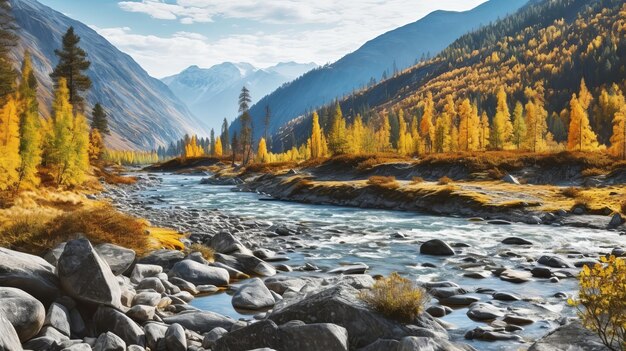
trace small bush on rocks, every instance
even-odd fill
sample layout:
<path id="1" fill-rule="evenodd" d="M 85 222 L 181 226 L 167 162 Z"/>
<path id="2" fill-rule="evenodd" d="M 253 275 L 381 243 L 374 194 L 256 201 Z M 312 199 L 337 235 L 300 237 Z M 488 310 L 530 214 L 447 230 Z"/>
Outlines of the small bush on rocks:
<path id="1" fill-rule="evenodd" d="M 424 179 L 421 177 L 413 177 L 411 181 L 411 184 L 419 184 L 424 182 Z"/>
<path id="2" fill-rule="evenodd" d="M 580 289 L 578 299 L 568 299 L 570 305 L 576 306 L 580 318 L 584 327 L 598 334 L 604 345 L 609 349 L 615 351 L 621 351 L 626 350 L 626 262 L 622 259 L 612 256 L 608 258 L 602 256 L 602 264 L 596 264 L 592 269 L 585 264 L 579 276 Z"/>
<path id="3" fill-rule="evenodd" d="M 415 320 L 424 310 L 424 306 L 429 301 L 429 296 L 427 292 L 412 281 L 402 277 L 398 273 L 393 273 L 387 278 L 383 278 L 377 281 L 371 290 L 361 292 L 359 297 L 375 310 L 389 318 L 397 320 L 405 323 L 409 323 Z"/>
<path id="4" fill-rule="evenodd" d="M 453 182 L 454 181 L 450 178 L 446 176 L 444 176 L 440 178 L 438 182 L 439 185 L 447 185 Z"/>
<path id="5" fill-rule="evenodd" d="M 214 259 L 214 250 L 211 248 L 205 245 L 197 243 L 194 243 L 187 249 L 188 253 L 199 252 L 202 254 L 203 258 L 207 260 L 208 261 L 213 261 Z"/>
<path id="6" fill-rule="evenodd" d="M 397 182 L 395 177 L 391 176 L 372 176 L 368 179 L 367 184 L 370 185 L 386 189 L 396 189 L 400 187 L 400 184 Z"/>
<path id="7" fill-rule="evenodd" d="M 566 197 L 571 198 L 577 198 L 581 195 L 581 191 L 579 188 L 573 187 L 569 187 L 561 190 L 561 194 Z"/>

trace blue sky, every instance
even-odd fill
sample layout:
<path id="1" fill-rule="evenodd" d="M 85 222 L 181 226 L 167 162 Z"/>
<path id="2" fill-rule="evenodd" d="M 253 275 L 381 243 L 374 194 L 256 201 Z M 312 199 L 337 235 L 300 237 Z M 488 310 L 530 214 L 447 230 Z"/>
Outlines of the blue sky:
<path id="1" fill-rule="evenodd" d="M 265 67 L 287 61 L 325 63 L 332 62 L 353 51 L 367 41 L 383 33 L 414 21 L 437 9 L 454 10 L 469 10 L 486 0 L 242 0 L 38 0 L 52 8 L 93 27 L 121 50 L 129 54 L 152 75 L 159 78 L 176 73 L 191 65 L 206 67 L 226 61 L 237 62 L 248 62 L 258 67 Z"/>

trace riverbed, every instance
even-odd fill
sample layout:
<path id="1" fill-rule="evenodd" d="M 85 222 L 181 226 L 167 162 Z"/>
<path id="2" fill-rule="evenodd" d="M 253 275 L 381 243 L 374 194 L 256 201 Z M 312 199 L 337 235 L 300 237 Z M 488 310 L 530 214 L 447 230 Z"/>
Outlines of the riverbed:
<path id="1" fill-rule="evenodd" d="M 261 242 L 264 247 L 284 254 L 290 258 L 286 263 L 295 268 L 309 263 L 319 268 L 319 272 L 296 272 L 280 274 L 324 275 L 326 271 L 347 264 L 361 262 L 369 266 L 368 274 L 385 276 L 394 271 L 419 282 L 452 281 L 471 292 L 484 290 L 488 293 L 469 293 L 485 302 L 491 301 L 498 306 L 517 312 L 526 313 L 536 321 L 519 333 L 527 343 L 505 342 L 464 341 L 464 332 L 486 323 L 471 320 L 466 316 L 467 308 L 458 308 L 442 319 L 451 326 L 450 335 L 454 340 L 467 342 L 480 350 L 509 350 L 525 349 L 534 340 L 544 335 L 557 326 L 559 318 L 575 315 L 575 310 L 567 305 L 565 297 L 574 294 L 577 288 L 576 269 L 554 269 L 559 277 L 558 282 L 538 278 L 519 284 L 504 281 L 490 272 L 500 266 L 523 272 L 536 265 L 535 261 L 542 255 L 560 255 L 572 263 L 609 252 L 616 247 L 626 247 L 626 237 L 620 236 L 616 232 L 579 228 L 517 224 L 507 225 L 492 225 L 460 218 L 442 217 L 406 212 L 302 204 L 290 202 L 274 201 L 261 194 L 239 192 L 231 186 L 201 185 L 201 176 L 162 174 L 155 174 L 152 179 L 158 179 L 157 185 L 138 187 L 127 193 L 137 211 L 172 211 L 200 213 L 197 219 L 201 223 L 206 209 L 230 218 L 238 218 L 241 222 L 254 221 L 267 227 L 284 225 L 293 231 L 289 236 L 267 236 Z M 240 318 L 252 318 L 252 314 L 232 309 L 228 294 L 195 299 L 191 304 L 197 307 Z M 442 239 L 455 248 L 457 255 L 445 258 L 419 254 L 420 244 L 431 239 Z M 515 293 L 521 297 L 521 301 L 510 302 L 492 301 L 490 291 Z M 501 244 L 502 240 L 514 236 L 531 241 L 533 245 L 515 246 Z M 465 276 L 468 272 L 486 273 L 482 280 Z"/>

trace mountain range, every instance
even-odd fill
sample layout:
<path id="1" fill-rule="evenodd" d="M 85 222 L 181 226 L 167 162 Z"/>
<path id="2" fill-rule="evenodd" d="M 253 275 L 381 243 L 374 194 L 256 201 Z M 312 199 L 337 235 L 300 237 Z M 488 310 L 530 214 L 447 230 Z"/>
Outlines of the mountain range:
<path id="1" fill-rule="evenodd" d="M 58 60 L 53 50 L 60 48 L 62 36 L 71 25 L 82 39 L 79 44 L 87 53 L 92 66 L 86 72 L 94 84 L 86 95 L 88 112 L 95 103 L 100 102 L 106 109 L 112 134 L 107 139 L 108 146 L 117 149 L 152 149 L 178 139 L 186 133 L 208 135 L 207 131 L 193 115 L 182 101 L 176 97 L 164 83 L 152 77 L 128 55 L 120 51 L 90 27 L 78 21 L 72 19 L 34 0 L 10 0 L 18 29 L 19 44 L 14 51 L 16 65 L 21 62 L 24 50 L 28 50 L 31 54 L 39 86 L 38 93 L 42 104 L 50 107 L 52 100 L 53 83 L 49 75 Z"/>
<path id="2" fill-rule="evenodd" d="M 238 110 L 237 100 L 242 87 L 246 86 L 251 92 L 253 104 L 282 85 L 295 79 L 305 73 L 318 66 L 314 63 L 303 64 L 292 62 L 280 63 L 274 66 L 262 69 L 257 68 L 248 63 L 237 63 L 225 62 L 206 69 L 194 65 L 175 75 L 161 79 L 189 108 L 207 127 L 219 130 L 224 118 L 231 120 L 237 116 Z"/>
<path id="3" fill-rule="evenodd" d="M 529 0 L 490 0 L 471 10 L 462 12 L 446 11 L 436 11 L 415 22 L 386 33 L 366 43 L 354 52 L 345 56 L 335 63 L 318 68 L 283 86 L 262 99 L 249 110 L 255 125 L 261 125 L 265 114 L 265 106 L 270 106 L 272 114 L 269 131 L 274 133 L 283 125 L 306 112 L 343 97 L 380 79 L 384 74 L 391 76 L 414 64 L 422 58 L 437 54 L 462 35 L 516 11 L 526 4 Z M 241 129 L 238 119 L 231 126 L 231 133 Z M 262 132 L 261 128 L 256 128 L 254 138 L 259 138 Z"/>

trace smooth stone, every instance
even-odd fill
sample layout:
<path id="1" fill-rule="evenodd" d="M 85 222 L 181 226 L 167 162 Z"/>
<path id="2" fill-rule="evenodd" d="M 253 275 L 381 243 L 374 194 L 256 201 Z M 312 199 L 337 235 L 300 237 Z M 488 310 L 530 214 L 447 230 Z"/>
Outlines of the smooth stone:
<path id="1" fill-rule="evenodd" d="M 271 307 L 275 305 L 275 300 L 269 289 L 265 285 L 262 280 L 258 278 L 254 278 L 247 282 L 238 289 L 233 296 L 232 301 L 232 305 L 237 308 L 248 310 L 257 310 Z"/>
<path id="2" fill-rule="evenodd" d="M 479 321 L 487 321 L 496 319 L 504 316 L 504 313 L 499 309 L 492 305 L 484 303 L 477 302 L 469 307 L 469 309 L 466 314 L 471 319 Z"/>
<path id="3" fill-rule="evenodd" d="M 505 301 L 518 301 L 522 299 L 518 296 L 512 293 L 502 292 L 497 292 L 493 294 L 493 298 L 496 300 Z"/>
<path id="4" fill-rule="evenodd" d="M 534 320 L 530 318 L 514 315 L 508 314 L 504 316 L 503 321 L 509 324 L 518 325 L 518 326 L 531 324 L 534 323 Z"/>
<path id="5" fill-rule="evenodd" d="M 249 275 L 244 273 L 225 264 L 220 262 L 213 262 L 209 265 L 216 267 L 226 269 L 229 273 L 231 279 L 241 280 L 245 279 L 249 279 L 250 277 Z"/>
<path id="6" fill-rule="evenodd" d="M 137 284 L 146 278 L 154 277 L 163 272 L 163 268 L 160 265 L 142 264 L 137 263 L 134 267 L 130 278 L 131 282 Z"/>
<path id="7" fill-rule="evenodd" d="M 517 271 L 509 269 L 504 270 L 506 271 L 501 272 L 500 277 L 501 280 L 513 283 L 523 283 L 527 282 L 531 280 L 532 275 L 530 272 L 522 271 Z"/>
<path id="8" fill-rule="evenodd" d="M 226 254 L 239 253 L 252 254 L 240 241 L 231 234 L 227 232 L 223 231 L 213 236 L 210 240 L 208 244 L 209 246 L 219 253 Z"/>
<path id="9" fill-rule="evenodd" d="M 617 228 L 623 224 L 624 224 L 624 218 L 618 213 L 616 213 L 612 215 L 612 216 L 607 227 L 609 229 L 613 229 Z"/>
<path id="10" fill-rule="evenodd" d="M 121 338 L 127 344 L 134 344 L 142 346 L 145 346 L 145 335 L 144 330 L 131 319 L 129 317 L 117 310 L 106 306 L 100 306 L 94 315 L 94 325 L 97 332 L 102 333 L 110 331 Z"/>
<path id="11" fill-rule="evenodd" d="M 102 260 L 86 238 L 79 239 L 68 241 L 63 252 L 58 262 L 57 270 L 60 282 L 63 289 L 69 296 L 81 301 L 94 304 L 102 304 L 117 307 L 121 306 L 121 293 L 119 285 L 108 264 L 103 259 Z"/>
<path id="12" fill-rule="evenodd" d="M 428 308 L 426 310 L 427 313 L 434 317 L 440 318 L 443 317 L 448 314 L 448 313 L 445 307 L 444 306 L 434 305 L 436 306 L 431 306 Z"/>
<path id="13" fill-rule="evenodd" d="M 562 326 L 535 342 L 529 349 L 529 351 L 552 351 L 573 350 L 596 351 L 606 351 L 607 349 L 602 343 L 597 334 L 582 327 L 578 321 L 575 321 Z"/>
<path id="14" fill-rule="evenodd" d="M 436 298 L 441 299 L 453 296 L 459 295 L 463 295 L 467 293 L 467 292 L 468 291 L 463 288 L 457 286 L 455 287 L 443 287 L 427 288 L 428 292 L 433 296 Z"/>
<path id="15" fill-rule="evenodd" d="M 163 318 L 163 321 L 168 324 L 178 323 L 186 329 L 188 329 L 200 334 L 208 332 L 217 327 L 221 327 L 225 329 L 229 330 L 235 322 L 232 318 L 221 315 L 220 314 L 208 311 L 190 311 Z"/>
<path id="16" fill-rule="evenodd" d="M 187 341 L 184 328 L 180 324 L 174 323 L 168 327 L 164 338 L 167 351 L 187 351 Z"/>
<path id="17" fill-rule="evenodd" d="M 136 289 L 139 290 L 151 289 L 159 293 L 165 293 L 166 290 L 165 287 L 159 278 L 155 277 L 150 277 L 143 280 L 137 285 Z"/>
<path id="18" fill-rule="evenodd" d="M 489 277 L 492 275 L 491 272 L 485 271 L 479 271 L 481 272 L 475 271 L 468 271 L 470 272 L 466 272 L 462 275 L 465 277 L 475 279 L 484 279 Z"/>
<path id="19" fill-rule="evenodd" d="M 550 255 L 544 255 L 539 258 L 537 262 L 540 264 L 550 267 L 555 268 L 575 268 L 574 266 L 563 258 L 558 256 Z"/>
<path id="20" fill-rule="evenodd" d="M 533 277 L 542 278 L 551 278 L 553 274 L 552 275 L 552 271 L 548 268 L 542 267 L 535 267 L 531 269 L 531 273 Z"/>
<path id="21" fill-rule="evenodd" d="M 473 303 L 480 301 L 480 298 L 474 297 L 475 296 L 459 295 L 456 295 L 448 297 L 439 300 L 440 303 L 444 305 L 453 306 L 467 306 L 472 304 Z"/>
<path id="22" fill-rule="evenodd" d="M 512 175 L 507 173 L 502 179 L 503 182 L 516 185 L 520 185 L 520 183 L 518 179 Z"/>
<path id="23" fill-rule="evenodd" d="M 330 274 L 364 274 L 369 268 L 370 267 L 363 263 L 356 263 L 358 264 L 349 265 L 338 267 L 327 272 Z"/>
<path id="24" fill-rule="evenodd" d="M 137 305 L 134 306 L 126 312 L 126 315 L 138 322 L 142 323 L 153 319 L 155 315 L 156 309 L 154 306 Z"/>
<path id="25" fill-rule="evenodd" d="M 55 267 L 40 257 L 0 247 L 0 286 L 20 289 L 40 300 L 46 302 L 52 302 L 59 294 L 59 281 L 55 271 Z"/>
<path id="26" fill-rule="evenodd" d="M 9 320 L 5 317 L 3 313 L 0 313 L 0 350 L 15 351 L 19 351 L 23 350 L 21 344 L 20 339 L 15 329 Z"/>
<path id="27" fill-rule="evenodd" d="M 46 314 L 45 309 L 42 303 L 29 294 L 19 289 L 10 287 L 0 287 L 0 314 L 10 323 L 22 342 L 28 340 L 37 335 L 44 324 Z M 7 330 L 7 335 L 10 333 Z"/>
<path id="28" fill-rule="evenodd" d="M 503 240 L 502 243 L 508 245 L 533 245 L 533 243 L 525 239 L 517 237 L 510 237 Z"/>
<path id="29" fill-rule="evenodd" d="M 90 345 L 86 343 L 78 343 L 62 349 L 61 351 L 92 351 L 92 349 Z"/>
<path id="30" fill-rule="evenodd" d="M 197 285 L 205 285 L 207 284 L 219 286 L 224 286 L 228 285 L 230 277 L 228 271 L 224 269 L 205 265 L 199 263 L 191 260 L 184 260 L 175 264 L 169 272 L 168 275 L 171 277 L 178 277 Z"/>
<path id="31" fill-rule="evenodd" d="M 130 270 L 131 266 L 135 263 L 136 255 L 135 251 L 113 244 L 106 243 L 95 246 L 95 249 L 99 256 L 106 261 L 114 275 L 120 275 Z"/>
<path id="32" fill-rule="evenodd" d="M 202 342 L 202 347 L 206 349 L 211 349 L 215 347 L 216 343 L 220 338 L 229 333 L 226 329 L 219 327 L 213 329 L 209 332 L 204 335 L 204 338 Z"/>
<path id="33" fill-rule="evenodd" d="M 162 297 L 160 293 L 148 291 L 144 291 L 139 293 L 135 295 L 132 302 L 132 306 L 141 305 L 151 306 L 154 307 L 158 305 Z"/>
<path id="34" fill-rule="evenodd" d="M 496 219 L 495 220 L 491 220 L 487 221 L 488 224 L 495 225 L 511 225 L 513 224 L 509 221 Z"/>
<path id="35" fill-rule="evenodd" d="M 196 296 L 199 292 L 195 284 L 193 284 L 183 279 L 176 277 L 171 277 L 170 279 L 169 277 L 169 282 L 173 284 L 183 291 L 186 291 Z"/>
<path id="36" fill-rule="evenodd" d="M 152 265 L 156 265 L 161 267 L 165 270 L 169 270 L 178 262 L 184 259 L 185 257 L 184 253 L 180 251 L 176 250 L 161 249 L 152 252 L 146 256 L 139 259 L 139 263 L 144 264 Z"/>
<path id="37" fill-rule="evenodd" d="M 313 324 L 295 323 L 291 322 L 279 327 L 282 349 L 287 350 L 316 351 L 320 350 L 329 351 L 348 351 L 348 331 L 343 327 L 329 323 L 319 323 Z"/>
<path id="38" fill-rule="evenodd" d="M 276 275 L 276 269 L 270 264 L 251 255 L 241 254 L 228 255 L 222 254 L 215 254 L 215 260 L 238 270 L 249 275 L 254 276 L 270 277 Z"/>
<path id="39" fill-rule="evenodd" d="M 54 302 L 56 303 L 51 304 L 45 317 L 44 325 L 53 327 L 60 332 L 69 337 L 71 333 L 70 320 L 70 314 L 67 308 L 61 304 Z"/>
<path id="40" fill-rule="evenodd" d="M 110 332 L 106 332 L 101 334 L 97 339 L 95 344 L 92 351 L 126 351 L 126 343 L 118 336 Z"/>
<path id="41" fill-rule="evenodd" d="M 478 327 L 469 331 L 465 334 L 465 338 L 469 340 L 473 340 L 496 341 L 514 341 L 523 342 L 522 336 L 507 333 L 503 331 L 495 331 L 490 328 L 486 327 Z"/>
<path id="42" fill-rule="evenodd" d="M 146 338 L 146 347 L 152 350 L 157 350 L 157 345 L 160 340 L 164 338 L 168 327 L 168 325 L 161 323 L 154 322 L 150 322 L 143 325 Z"/>
<path id="43" fill-rule="evenodd" d="M 426 255 L 445 256 L 449 256 L 456 255 L 454 251 L 448 244 L 443 241 L 439 239 L 435 239 L 427 241 L 420 246 L 420 253 Z"/>

